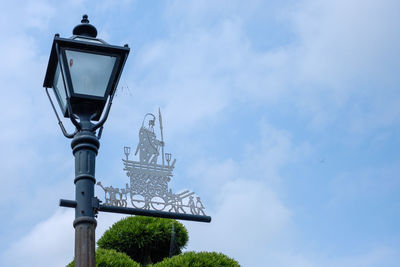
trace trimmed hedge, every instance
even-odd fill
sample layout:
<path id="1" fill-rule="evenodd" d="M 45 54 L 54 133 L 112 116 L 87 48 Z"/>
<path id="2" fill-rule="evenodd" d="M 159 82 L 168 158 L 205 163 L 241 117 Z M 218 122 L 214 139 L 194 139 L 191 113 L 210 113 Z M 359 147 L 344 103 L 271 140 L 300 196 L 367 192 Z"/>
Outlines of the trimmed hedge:
<path id="1" fill-rule="evenodd" d="M 151 265 L 151 267 L 217 267 L 215 266 L 222 267 L 240 267 L 238 262 L 221 253 L 211 252 L 186 252 L 184 254 L 165 259 L 161 262 Z"/>
<path id="2" fill-rule="evenodd" d="M 96 266 L 99 267 L 141 267 L 138 263 L 133 261 L 129 256 L 123 253 L 118 252 L 114 250 L 109 249 L 111 250 L 99 248 L 96 251 Z M 66 266 L 68 267 L 74 267 L 74 261 L 71 262 L 71 263 Z"/>
<path id="3" fill-rule="evenodd" d="M 125 253 L 135 261 L 144 265 L 146 264 L 158 262 L 169 256 L 171 239 L 172 223 L 174 226 L 175 233 L 174 244 L 173 243 L 174 249 L 173 255 L 178 255 L 187 243 L 188 239 L 188 234 L 186 228 L 180 223 L 175 220 L 149 217 L 136 216 L 134 217 L 128 217 L 119 221 L 107 230 L 97 243 L 99 247 L 106 249 L 114 249 L 117 251 Z"/>

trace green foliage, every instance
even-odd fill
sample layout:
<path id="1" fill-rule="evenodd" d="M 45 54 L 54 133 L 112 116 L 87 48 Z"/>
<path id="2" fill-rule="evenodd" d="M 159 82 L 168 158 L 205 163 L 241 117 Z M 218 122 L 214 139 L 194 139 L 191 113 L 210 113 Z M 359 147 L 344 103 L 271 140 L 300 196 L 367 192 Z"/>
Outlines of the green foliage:
<path id="1" fill-rule="evenodd" d="M 161 262 L 160 262 L 150 266 L 155 267 L 217 267 L 215 266 L 222 267 L 240 267 L 238 262 L 221 253 L 211 252 L 198 252 L 200 253 L 192 252 L 187 252 L 185 253 L 171 258 L 167 258 Z"/>
<path id="2" fill-rule="evenodd" d="M 169 256 L 170 251 L 172 224 L 174 225 L 175 235 L 173 246 L 174 248 L 173 255 L 178 255 L 187 243 L 188 239 L 188 234 L 186 228 L 180 223 L 175 220 L 149 217 L 136 216 L 134 217 L 128 217 L 115 223 L 111 228 L 107 230 L 104 234 L 98 241 L 98 246 L 105 249 L 114 249 L 117 251 L 125 253 L 130 256 L 133 260 L 142 264 L 155 263 L 160 261 Z"/>
<path id="3" fill-rule="evenodd" d="M 98 248 L 96 252 L 96 266 L 99 267 L 141 267 L 138 263 L 133 261 L 129 256 L 123 253 L 118 252 L 114 250 L 110 250 L 106 249 Z M 74 261 L 73 261 L 66 267 L 74 267 Z"/>

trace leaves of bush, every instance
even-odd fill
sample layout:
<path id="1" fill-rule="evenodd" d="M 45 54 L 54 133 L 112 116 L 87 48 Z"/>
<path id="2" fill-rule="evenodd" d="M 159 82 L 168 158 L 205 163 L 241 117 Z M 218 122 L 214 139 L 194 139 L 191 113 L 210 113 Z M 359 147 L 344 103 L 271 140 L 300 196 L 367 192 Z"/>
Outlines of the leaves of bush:
<path id="1" fill-rule="evenodd" d="M 166 258 L 161 262 L 151 265 L 151 267 L 218 267 L 240 267 L 238 262 L 221 253 L 211 252 L 187 252 L 183 254 L 175 256 L 171 258 Z"/>
<path id="2" fill-rule="evenodd" d="M 99 248 L 96 251 L 96 266 L 99 267 L 140 267 L 140 264 L 139 264 L 131 259 L 128 255 L 109 249 L 111 250 Z M 74 261 L 73 261 L 66 267 L 74 267 Z"/>
<path id="3" fill-rule="evenodd" d="M 98 241 L 98 246 L 105 249 L 114 249 L 117 251 L 125 253 L 138 263 L 145 264 L 158 262 L 169 256 L 171 239 L 172 223 L 174 226 L 175 233 L 174 244 L 174 255 L 179 255 L 186 244 L 188 240 L 188 234 L 186 228 L 180 223 L 175 220 L 149 217 L 136 216 L 134 217 L 128 217 L 115 223 L 111 228 L 107 230 L 104 234 Z"/>

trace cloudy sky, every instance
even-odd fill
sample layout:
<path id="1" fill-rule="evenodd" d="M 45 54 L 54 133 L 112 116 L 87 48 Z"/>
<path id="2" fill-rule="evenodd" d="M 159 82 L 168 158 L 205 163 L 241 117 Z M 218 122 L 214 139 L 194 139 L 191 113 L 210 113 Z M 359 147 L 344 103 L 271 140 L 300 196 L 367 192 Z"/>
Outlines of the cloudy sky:
<path id="1" fill-rule="evenodd" d="M 236 0 L 206 1 L 160 1 L 108 0 L 86 1 L 2 0 L 0 58 L 0 77 L 1 85 L 0 110 L 1 183 L 0 266 L 65 266 L 73 257 L 73 210 L 58 207 L 59 198 L 73 199 L 74 195 L 74 168 L 70 142 L 61 134 L 42 85 L 54 33 L 69 38 L 85 12 L 98 30 L 100 38 L 117 45 L 129 44 L 132 49 L 119 85 L 118 93 L 103 133 L 96 171 L 97 179 L 120 188 L 128 181 L 122 169 L 123 146 L 136 147 L 137 133 L 145 113 L 156 112 L 159 106 L 163 113 L 166 150 L 177 158 L 174 178 L 170 185 L 175 192 L 187 188 L 199 194 L 213 219 L 211 224 L 184 222 L 191 234 L 187 250 L 223 252 L 246 266 L 318 267 L 323 266 L 366 267 L 398 266 L 400 259 L 400 92 L 400 29 L 399 24 L 400 2 L 395 0 L 358 0 L 240 1 Z M 97 237 L 122 216 L 100 213 L 98 220 Z M 65 121 L 70 132 L 73 127 Z"/>

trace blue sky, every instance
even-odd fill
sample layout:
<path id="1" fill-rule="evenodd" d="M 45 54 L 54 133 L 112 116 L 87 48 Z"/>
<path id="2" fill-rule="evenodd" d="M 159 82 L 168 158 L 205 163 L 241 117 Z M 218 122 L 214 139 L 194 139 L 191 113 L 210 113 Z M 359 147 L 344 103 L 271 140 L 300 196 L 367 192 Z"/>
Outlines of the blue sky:
<path id="1" fill-rule="evenodd" d="M 244 266 L 378 266 L 397 266 L 400 259 L 400 181 L 399 128 L 400 116 L 400 53 L 399 2 L 394 0 L 278 1 L 137 1 L 131 0 L 105 1 L 16 1 L 3 3 L 0 27 L 2 33 L 0 75 L 1 85 L 0 114 L 1 176 L 2 191 L 0 205 L 3 217 L 0 223 L 1 249 L 0 266 L 50 266 L 46 259 L 50 259 L 53 266 L 65 266 L 73 257 L 73 212 L 57 206 L 60 198 L 74 198 L 73 159 L 69 141 L 62 136 L 42 85 L 54 33 L 68 38 L 83 14 L 87 13 L 92 24 L 98 28 L 100 38 L 117 45 L 129 44 L 132 50 L 120 81 L 118 93 L 103 133 L 96 171 L 97 178 L 106 184 L 123 185 L 128 181 L 122 169 L 123 146 L 137 146 L 137 133 L 144 114 L 162 108 L 166 149 L 178 159 L 171 187 L 175 191 L 188 188 L 200 195 L 213 220 L 211 224 L 184 222 L 191 234 L 187 250 L 223 252 L 236 259 Z M 97 237 L 122 216 L 101 213 L 98 219 Z"/>

